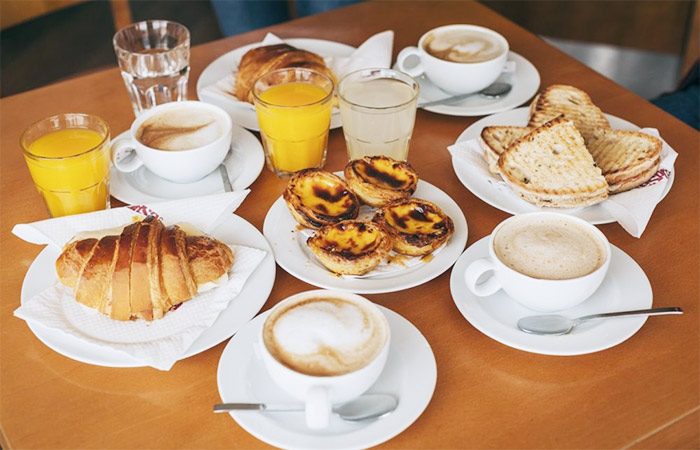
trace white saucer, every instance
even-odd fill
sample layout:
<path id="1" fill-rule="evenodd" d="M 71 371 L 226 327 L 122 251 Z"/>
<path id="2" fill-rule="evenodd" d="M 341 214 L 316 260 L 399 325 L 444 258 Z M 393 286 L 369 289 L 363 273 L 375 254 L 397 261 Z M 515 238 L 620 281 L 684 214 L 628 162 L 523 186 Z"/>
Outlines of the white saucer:
<path id="1" fill-rule="evenodd" d="M 184 184 L 168 181 L 156 175 L 144 166 L 131 173 L 122 173 L 112 165 L 110 179 L 110 194 L 125 203 L 130 204 L 137 204 L 162 201 L 207 195 L 224 192 L 224 186 L 218 169 L 198 181 Z M 255 181 L 261 172 L 265 161 L 264 152 L 261 144 L 252 133 L 239 126 L 233 125 L 232 152 L 224 162 L 234 191 L 245 189 Z M 115 138 L 115 140 L 129 135 L 131 131 L 127 130 Z"/>
<path id="2" fill-rule="evenodd" d="M 258 313 L 268 298 L 275 280 L 275 265 L 273 255 L 268 243 L 259 231 L 250 223 L 238 216 L 231 214 L 224 222 L 211 232 L 211 235 L 228 244 L 239 244 L 267 251 L 267 255 L 246 282 L 239 295 L 230 302 L 228 308 L 223 311 L 209 329 L 203 332 L 183 355 L 182 359 L 198 354 L 226 340 Z M 55 329 L 46 328 L 35 323 L 27 322 L 28 326 L 38 339 L 54 351 L 67 357 L 81 362 L 108 367 L 144 367 L 143 363 L 120 351 L 86 342 Z M 57 282 L 55 263 L 61 251 L 54 246 L 47 246 L 31 264 L 25 276 L 21 290 L 21 303 L 25 302 Z"/>
<path id="3" fill-rule="evenodd" d="M 385 442 L 409 427 L 423 412 L 432 398 L 436 383 L 437 371 L 435 358 L 428 342 L 418 329 L 400 315 L 379 305 L 387 319 L 391 330 L 391 349 L 385 368 L 379 380 L 368 392 L 392 394 L 398 398 L 398 408 L 391 414 L 375 421 L 361 422 L 348 422 L 332 416 L 329 428 L 319 431 L 309 430 L 305 425 L 303 412 L 280 412 L 236 411 L 230 413 L 236 422 L 245 430 L 257 438 L 271 445 L 291 449 L 343 449 L 366 448 Z M 230 340 L 221 356 L 217 376 L 218 389 L 223 402 L 298 402 L 275 385 L 262 365 L 257 342 L 262 324 L 270 311 L 260 315 L 246 325 Z"/>
<path id="4" fill-rule="evenodd" d="M 303 237 L 299 229 L 299 225 L 289 211 L 282 196 L 275 202 L 267 213 L 263 226 L 263 232 L 273 249 L 277 263 L 286 271 L 297 278 L 317 287 L 347 291 L 355 293 L 382 293 L 399 291 L 422 284 L 438 276 L 450 268 L 461 254 L 466 244 L 468 232 L 467 223 L 461 209 L 446 193 L 429 183 L 420 179 L 413 197 L 430 201 L 439 206 L 454 222 L 455 231 L 446 245 L 434 254 L 434 258 L 428 262 L 394 272 L 361 278 L 341 277 L 331 272 L 319 263 L 312 259 L 302 246 L 306 246 L 305 241 L 300 241 Z"/>
<path id="5" fill-rule="evenodd" d="M 594 224 L 603 224 L 615 222 L 615 218 L 600 204 L 593 205 L 585 208 L 571 209 L 541 208 L 522 199 L 509 187 L 504 184 L 500 177 L 489 172 L 487 164 L 484 159 L 482 170 L 477 171 L 484 176 L 475 176 L 475 171 L 468 167 L 468 163 L 460 158 L 452 155 L 453 170 L 462 184 L 472 193 L 486 203 L 496 208 L 511 214 L 517 214 L 545 210 L 551 210 L 576 216 Z M 526 126 L 529 119 L 529 108 L 524 107 L 492 115 L 481 119 L 474 123 L 461 133 L 457 139 L 456 143 L 478 138 L 483 128 L 487 126 Z M 640 127 L 628 121 L 612 115 L 605 114 L 613 130 L 624 130 L 639 131 Z M 659 202 L 667 195 L 673 183 L 675 176 L 675 171 L 671 171 L 669 180 Z"/>
<path id="6" fill-rule="evenodd" d="M 451 294 L 456 305 L 464 317 L 477 329 L 494 340 L 511 347 L 528 352 L 551 355 L 577 355 L 597 352 L 620 344 L 636 333 L 646 321 L 646 317 L 633 317 L 587 322 L 576 327 L 570 334 L 561 336 L 541 336 L 524 333 L 517 328 L 517 321 L 523 317 L 542 313 L 525 308 L 501 291 L 488 297 L 477 297 L 466 286 L 463 275 L 468 265 L 475 259 L 488 257 L 488 236 L 469 247 L 459 259 L 452 270 L 450 282 Z M 630 256 L 611 244 L 611 263 L 607 275 L 600 288 L 585 302 L 573 308 L 557 313 L 572 318 L 598 313 L 651 308 L 653 298 L 651 286 L 643 270 Z"/>
<path id="7" fill-rule="evenodd" d="M 234 97 L 223 93 L 213 93 L 204 89 L 225 77 L 238 68 L 241 58 L 248 50 L 261 46 L 261 41 L 231 50 L 210 63 L 202 72 L 197 82 L 197 97 L 202 101 L 219 106 L 228 112 L 234 123 L 254 131 L 259 131 L 259 126 L 254 106 L 247 102 L 240 101 Z M 284 39 L 284 42 L 297 48 L 313 52 L 324 58 L 341 57 L 350 56 L 356 49 L 349 45 L 337 42 L 318 39 L 295 38 L 291 39 Z M 341 126 L 339 109 L 334 109 L 331 120 L 331 129 L 337 128 Z"/>
<path id="8" fill-rule="evenodd" d="M 440 114 L 458 116 L 481 116 L 509 110 L 519 106 L 527 101 L 536 94 L 540 84 L 540 76 L 534 65 L 524 57 L 510 50 L 508 60 L 516 63 L 515 74 L 501 75 L 508 77 L 505 81 L 512 83 L 513 89 L 506 95 L 500 98 L 492 99 L 477 95 L 472 96 L 459 102 L 443 105 L 437 105 L 424 108 L 425 110 Z M 416 79 L 420 85 L 420 92 L 419 103 L 441 99 L 451 95 L 434 85 L 427 76 L 423 75 Z"/>

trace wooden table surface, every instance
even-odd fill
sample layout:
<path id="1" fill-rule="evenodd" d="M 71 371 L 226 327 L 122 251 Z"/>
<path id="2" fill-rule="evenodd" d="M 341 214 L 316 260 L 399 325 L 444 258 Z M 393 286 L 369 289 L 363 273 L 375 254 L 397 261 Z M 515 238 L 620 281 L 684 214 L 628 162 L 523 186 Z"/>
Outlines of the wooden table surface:
<path id="1" fill-rule="evenodd" d="M 631 237 L 617 223 L 599 226 L 609 239 L 638 262 L 652 283 L 655 306 L 682 306 L 686 315 L 650 319 L 636 335 L 614 348 L 588 355 L 567 357 L 543 356 L 515 350 L 492 340 L 473 328 L 456 309 L 449 291 L 450 271 L 419 287 L 395 293 L 366 296 L 406 317 L 423 333 L 432 346 L 437 361 L 438 379 L 433 399 L 421 417 L 404 432 L 382 445 L 386 448 L 698 448 L 700 441 L 698 300 L 699 296 L 699 133 L 639 97 L 580 64 L 532 34 L 478 4 L 469 2 L 368 2 L 192 48 L 191 97 L 195 97 L 195 84 L 202 70 L 218 56 L 239 46 L 259 41 L 269 29 L 284 37 L 322 38 L 357 45 L 377 31 L 395 30 L 394 52 L 414 44 L 427 29 L 450 23 L 472 23 L 496 29 L 508 39 L 513 50 L 529 59 L 541 73 L 543 87 L 555 83 L 572 84 L 588 92 L 602 110 L 642 126 L 655 127 L 678 154 L 675 182 L 667 198 L 658 205 L 641 240 Z M 241 429 L 228 415 L 212 415 L 212 405 L 219 400 L 216 382 L 217 364 L 225 343 L 176 364 L 168 373 L 149 368 L 118 369 L 99 367 L 73 361 L 45 347 L 13 313 L 20 303 L 20 290 L 25 272 L 41 248 L 10 235 L 13 224 L 46 219 L 44 206 L 31 181 L 18 144 L 20 133 L 31 123 L 51 114 L 79 111 L 104 117 L 115 134 L 127 129 L 134 117 L 118 69 L 112 68 L 1 100 L 1 227 L 2 277 L 0 315 L 0 420 L 3 448 L 262 448 L 267 446 Z M 409 159 L 423 178 L 446 192 L 461 206 L 469 224 L 468 246 L 490 233 L 508 214 L 485 204 L 465 189 L 455 176 L 446 147 L 476 118 L 453 117 L 418 111 Z M 266 169 L 252 186 L 252 192 L 237 213 L 261 230 L 265 213 L 286 186 Z M 263 310 L 291 294 L 313 288 L 278 269 L 273 291 Z M 327 169 L 339 170 L 347 160 L 341 130 L 331 131 Z"/>

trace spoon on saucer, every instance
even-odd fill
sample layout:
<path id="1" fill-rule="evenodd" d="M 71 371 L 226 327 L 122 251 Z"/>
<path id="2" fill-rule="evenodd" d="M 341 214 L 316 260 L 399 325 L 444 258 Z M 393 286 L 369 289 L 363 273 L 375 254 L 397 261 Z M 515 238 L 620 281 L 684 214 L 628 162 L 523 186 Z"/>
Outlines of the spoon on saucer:
<path id="1" fill-rule="evenodd" d="M 666 307 L 638 310 L 606 313 L 584 316 L 576 319 L 572 319 L 559 315 L 542 315 L 530 316 L 522 318 L 518 321 L 517 325 L 520 330 L 527 333 L 541 335 L 561 335 L 569 333 L 576 326 L 585 321 L 615 317 L 644 316 L 674 314 L 683 314 L 682 308 L 676 307 Z"/>
<path id="2" fill-rule="evenodd" d="M 497 81 L 478 92 L 458 95 L 437 100 L 420 103 L 416 106 L 420 108 L 452 103 L 465 99 L 472 96 L 479 95 L 489 98 L 498 98 L 510 92 L 513 86 L 509 83 Z"/>
<path id="3" fill-rule="evenodd" d="M 333 412 L 343 419 L 350 421 L 359 421 L 380 418 L 394 411 L 398 405 L 398 401 L 394 396 L 386 394 L 365 394 L 353 400 L 333 407 Z M 298 404 L 251 403 L 225 403 L 214 405 L 214 412 L 217 413 L 238 410 L 279 411 L 304 411 L 304 404 Z"/>

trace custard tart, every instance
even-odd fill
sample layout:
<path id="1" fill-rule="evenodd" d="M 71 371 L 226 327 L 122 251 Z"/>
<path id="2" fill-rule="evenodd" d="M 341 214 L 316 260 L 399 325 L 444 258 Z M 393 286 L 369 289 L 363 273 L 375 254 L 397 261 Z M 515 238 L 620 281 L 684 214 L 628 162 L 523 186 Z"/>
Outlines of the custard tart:
<path id="1" fill-rule="evenodd" d="M 314 235 L 307 240 L 307 245 L 325 267 L 335 273 L 349 275 L 363 275 L 374 269 L 388 254 L 392 247 L 391 239 L 385 230 L 379 225 L 368 221 L 354 220 L 348 220 L 320 228 Z"/>
<path id="2" fill-rule="evenodd" d="M 410 197 L 415 192 L 418 181 L 418 175 L 408 162 L 399 161 L 383 156 L 371 156 L 349 162 L 344 171 L 345 179 L 350 187 L 364 203 L 374 207 L 380 207 L 399 199 Z"/>
<path id="3" fill-rule="evenodd" d="M 418 256 L 426 255 L 432 252 L 449 240 L 454 231 L 453 221 L 436 205 L 428 201 L 412 198 L 407 198 L 395 202 L 377 210 L 372 221 L 384 227 L 391 237 L 394 251 L 405 255 Z"/>
<path id="4" fill-rule="evenodd" d="M 344 220 L 353 219 L 358 216 L 360 206 L 358 198 L 349 188 L 343 179 L 329 172 L 316 169 L 304 169 L 293 174 L 283 195 L 286 204 L 294 218 L 303 226 L 315 229 Z"/>

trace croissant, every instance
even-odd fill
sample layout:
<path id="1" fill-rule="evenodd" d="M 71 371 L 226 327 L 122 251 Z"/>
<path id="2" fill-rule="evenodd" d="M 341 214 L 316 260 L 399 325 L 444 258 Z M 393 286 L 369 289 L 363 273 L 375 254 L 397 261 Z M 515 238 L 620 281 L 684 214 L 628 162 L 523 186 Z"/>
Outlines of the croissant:
<path id="1" fill-rule="evenodd" d="M 287 44 L 278 44 L 254 48 L 244 54 L 239 65 L 235 83 L 235 95 L 239 100 L 253 103 L 253 95 L 252 91 L 253 83 L 260 77 L 274 70 L 285 68 L 309 68 L 328 75 L 335 85 L 337 81 L 335 76 L 320 56 L 314 53 L 296 48 Z"/>
<path id="2" fill-rule="evenodd" d="M 137 318 L 141 318 L 149 321 L 162 318 L 166 312 L 197 295 L 199 285 L 217 280 L 229 271 L 233 264 L 233 253 L 228 246 L 210 236 L 186 234 L 179 226 L 165 226 L 152 215 L 143 220 L 126 226 L 119 235 L 74 240 L 66 246 L 56 262 L 56 268 L 59 281 L 66 286 L 74 288 L 77 301 L 114 319 L 123 321 Z"/>

